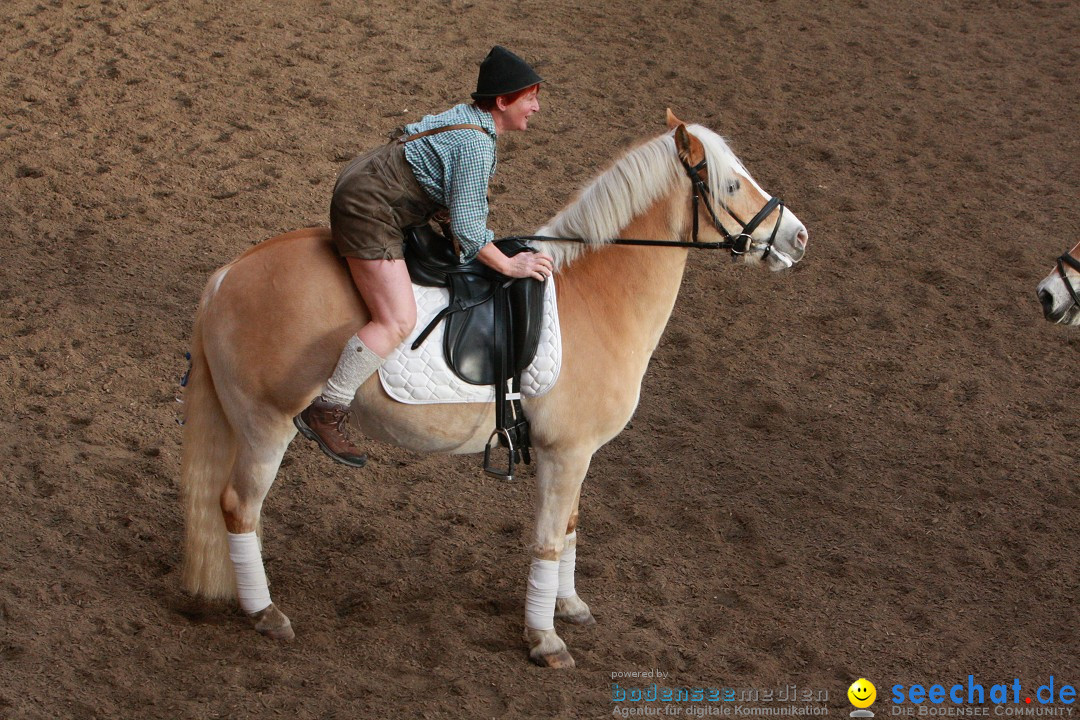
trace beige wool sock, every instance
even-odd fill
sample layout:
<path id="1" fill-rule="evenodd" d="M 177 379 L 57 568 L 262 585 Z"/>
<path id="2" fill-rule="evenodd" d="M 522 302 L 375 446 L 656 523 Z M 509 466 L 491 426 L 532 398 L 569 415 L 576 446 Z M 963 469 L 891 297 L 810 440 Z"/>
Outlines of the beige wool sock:
<path id="1" fill-rule="evenodd" d="M 353 335 L 343 351 L 335 369 L 328 381 L 322 395 L 323 399 L 341 405 L 350 405 L 358 388 L 384 364 L 385 360 L 365 345 L 357 336 Z"/>

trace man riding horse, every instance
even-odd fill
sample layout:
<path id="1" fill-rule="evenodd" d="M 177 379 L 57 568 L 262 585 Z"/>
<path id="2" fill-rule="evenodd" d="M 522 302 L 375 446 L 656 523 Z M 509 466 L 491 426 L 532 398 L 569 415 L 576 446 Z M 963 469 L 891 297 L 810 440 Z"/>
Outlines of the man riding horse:
<path id="1" fill-rule="evenodd" d="M 294 419 L 297 429 L 337 462 L 356 467 L 364 466 L 367 457 L 349 441 L 345 431 L 356 390 L 384 364 L 385 358 L 407 338 L 416 324 L 415 298 L 402 250 L 405 228 L 424 224 L 442 210 L 449 214 L 449 228 L 463 263 L 475 258 L 507 277 L 544 279 L 553 273 L 553 257 L 544 253 L 524 252 L 508 258 L 492 242 L 495 234 L 487 227 L 489 182 L 496 169 L 496 138 L 506 132 L 527 130 L 529 117 L 539 110 L 538 91 L 542 80 L 529 64 L 508 49 L 495 45 L 481 64 L 473 104 L 462 104 L 404 127 L 403 133 L 389 143 L 356 157 L 344 168 L 335 185 L 330 210 L 332 238 L 338 254 L 346 259 L 351 275 L 372 319 L 351 336 L 320 396 Z"/>

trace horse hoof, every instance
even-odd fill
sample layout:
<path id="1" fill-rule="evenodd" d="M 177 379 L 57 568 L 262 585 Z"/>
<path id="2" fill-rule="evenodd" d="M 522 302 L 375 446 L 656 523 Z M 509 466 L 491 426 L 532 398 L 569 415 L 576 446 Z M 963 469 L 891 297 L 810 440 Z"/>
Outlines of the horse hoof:
<path id="1" fill-rule="evenodd" d="M 287 617 L 272 604 L 266 608 L 250 616 L 255 622 L 255 629 L 264 636 L 276 641 L 289 642 L 294 640 L 295 634 Z"/>
<path id="2" fill-rule="evenodd" d="M 526 628 L 524 638 L 530 649 L 529 654 L 530 660 L 541 667 L 556 668 L 573 668 L 576 664 L 565 644 L 554 630 L 538 630 Z"/>
<path id="3" fill-rule="evenodd" d="M 565 649 L 555 653 L 530 657 L 537 666 L 557 669 L 566 669 L 575 667 L 575 661 L 569 652 Z"/>
<path id="4" fill-rule="evenodd" d="M 568 598 L 561 598 L 557 599 L 554 617 L 567 622 L 583 626 L 592 626 L 596 624 L 596 621 L 592 614 L 588 605 L 576 595 Z"/>

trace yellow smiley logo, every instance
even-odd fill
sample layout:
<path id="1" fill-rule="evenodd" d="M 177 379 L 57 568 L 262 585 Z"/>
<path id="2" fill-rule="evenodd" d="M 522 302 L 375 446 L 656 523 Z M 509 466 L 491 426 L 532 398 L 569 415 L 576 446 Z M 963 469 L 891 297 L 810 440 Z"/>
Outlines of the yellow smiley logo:
<path id="1" fill-rule="evenodd" d="M 847 694 L 851 704 L 857 708 L 866 708 L 873 704 L 876 698 L 876 688 L 872 683 L 864 678 L 860 678 L 849 687 Z"/>

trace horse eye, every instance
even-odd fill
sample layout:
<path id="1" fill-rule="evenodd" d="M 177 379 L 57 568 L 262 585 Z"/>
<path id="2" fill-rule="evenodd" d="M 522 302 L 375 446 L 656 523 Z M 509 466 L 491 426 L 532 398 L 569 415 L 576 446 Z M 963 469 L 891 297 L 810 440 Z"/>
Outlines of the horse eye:
<path id="1" fill-rule="evenodd" d="M 732 194 L 736 193 L 741 187 L 740 183 L 738 179 L 737 179 L 730 182 L 727 187 L 727 193 Z"/>

